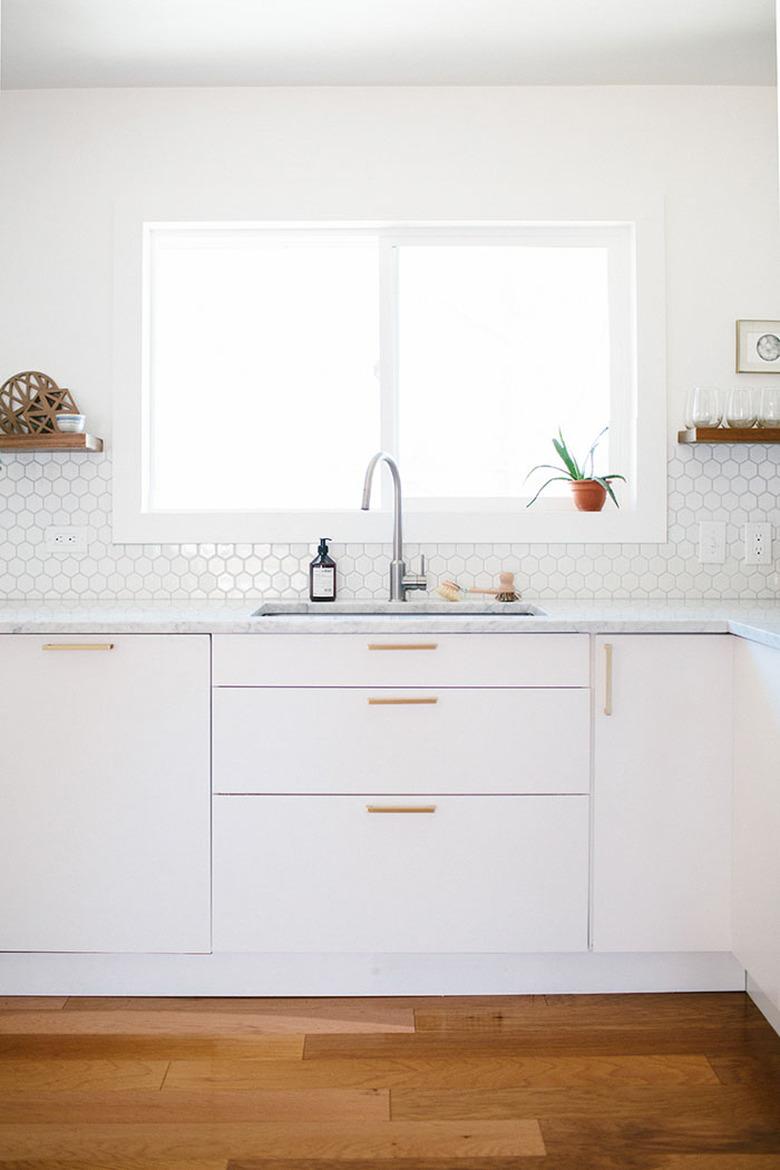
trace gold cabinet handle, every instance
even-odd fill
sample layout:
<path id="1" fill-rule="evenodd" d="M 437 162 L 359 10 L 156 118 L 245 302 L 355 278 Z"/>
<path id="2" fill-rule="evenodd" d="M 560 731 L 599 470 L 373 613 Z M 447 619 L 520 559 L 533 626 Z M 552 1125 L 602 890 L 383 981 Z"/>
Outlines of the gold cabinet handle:
<path id="1" fill-rule="evenodd" d="M 394 650 L 407 651 L 435 651 L 438 647 L 438 643 L 402 643 L 398 644 L 392 643 L 386 643 L 378 644 L 374 643 L 367 646 L 370 651 L 390 651 Z"/>
<path id="2" fill-rule="evenodd" d="M 366 811 L 371 814 L 432 814 L 436 812 L 436 805 L 431 805 L 412 806 L 396 805 L 378 806 L 376 805 L 366 805 Z"/>
<path id="3" fill-rule="evenodd" d="M 439 702 L 438 697 L 369 697 L 367 701 L 369 705 L 435 705 Z"/>
<path id="4" fill-rule="evenodd" d="M 610 643 L 604 643 L 605 663 L 605 696 L 603 712 L 605 716 L 611 716 L 613 712 L 613 645 Z"/>
<path id="5" fill-rule="evenodd" d="M 110 651 L 115 648 L 113 643 L 46 643 L 41 646 L 43 651 Z"/>

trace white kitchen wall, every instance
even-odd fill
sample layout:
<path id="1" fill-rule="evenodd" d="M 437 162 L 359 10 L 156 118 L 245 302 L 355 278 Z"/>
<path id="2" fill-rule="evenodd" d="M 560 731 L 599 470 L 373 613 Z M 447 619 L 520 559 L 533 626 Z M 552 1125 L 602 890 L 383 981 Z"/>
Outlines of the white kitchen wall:
<path id="1" fill-rule="evenodd" d="M 430 547 L 432 574 L 483 580 L 506 564 L 518 570 L 529 596 L 773 596 L 772 568 L 742 565 L 739 527 L 748 519 L 780 520 L 779 447 L 680 448 L 674 443 L 686 390 L 693 382 L 761 384 L 734 373 L 734 320 L 743 317 L 780 317 L 780 228 L 778 224 L 775 92 L 767 87 L 541 87 L 524 89 L 362 89 L 9 91 L 0 95 L 0 380 L 19 369 L 40 368 L 73 390 L 94 431 L 107 439 L 108 456 L 7 456 L 0 472 L 0 597 L 237 597 L 300 592 L 310 551 L 302 546 L 117 546 L 111 541 L 110 496 L 113 228 L 114 203 L 139 190 L 202 190 L 206 215 L 210 188 L 234 184 L 252 195 L 258 219 L 522 219 L 531 209 L 577 201 L 663 199 L 666 214 L 667 358 L 669 413 L 669 535 L 664 545 L 475 545 Z M 340 547 L 334 532 L 346 593 L 383 594 L 387 550 L 378 545 Z M 87 525 L 92 538 L 87 554 L 48 556 L 40 548 L 47 523 Z M 698 565 L 695 543 L 699 519 L 728 521 L 728 560 L 724 566 Z M 224 411 L 247 415 L 238 388 L 222 387 Z"/>

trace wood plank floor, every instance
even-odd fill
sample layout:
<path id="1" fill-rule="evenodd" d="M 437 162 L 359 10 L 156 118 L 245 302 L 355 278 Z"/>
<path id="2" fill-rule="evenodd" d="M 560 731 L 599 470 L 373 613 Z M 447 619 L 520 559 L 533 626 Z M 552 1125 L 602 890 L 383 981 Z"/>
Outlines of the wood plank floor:
<path id="1" fill-rule="evenodd" d="M 331 1170 L 366 1167 L 376 1170 L 758 1170 L 780 1170 L 780 1040 L 747 997 L 740 993 L 672 995 L 339 999 L 0 998 L 0 1170 Z"/>

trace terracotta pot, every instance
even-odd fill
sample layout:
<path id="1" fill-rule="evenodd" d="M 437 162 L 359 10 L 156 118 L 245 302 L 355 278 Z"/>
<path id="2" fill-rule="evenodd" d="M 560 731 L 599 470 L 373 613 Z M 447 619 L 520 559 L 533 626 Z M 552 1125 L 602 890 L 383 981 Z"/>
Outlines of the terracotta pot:
<path id="1" fill-rule="evenodd" d="M 594 512 L 603 510 L 606 499 L 606 491 L 604 487 L 594 480 L 573 480 L 570 484 L 575 505 L 578 510 Z"/>

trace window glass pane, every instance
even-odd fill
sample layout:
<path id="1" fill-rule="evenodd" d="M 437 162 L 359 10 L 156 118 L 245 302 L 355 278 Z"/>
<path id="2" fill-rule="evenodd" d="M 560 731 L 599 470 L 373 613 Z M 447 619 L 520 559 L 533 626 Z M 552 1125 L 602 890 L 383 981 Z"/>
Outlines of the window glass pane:
<path id="1" fill-rule="evenodd" d="M 523 479 L 533 464 L 557 462 L 550 440 L 560 425 L 577 458 L 583 458 L 595 436 L 609 421 L 610 389 L 608 249 L 594 246 L 460 245 L 400 245 L 399 250 L 399 450 L 406 491 L 413 497 L 517 497 L 531 494 Z M 608 453 L 605 435 L 596 467 L 606 471 Z M 552 484 L 550 490 L 567 491 L 566 484 Z"/>
<path id="2" fill-rule="evenodd" d="M 150 411 L 150 469 L 149 506 L 153 510 L 355 509 L 366 462 L 381 440 L 378 368 L 378 268 L 376 240 L 366 237 L 336 238 L 301 234 L 299 239 L 238 227 L 234 229 L 153 230 L 150 243 L 148 385 Z"/>

